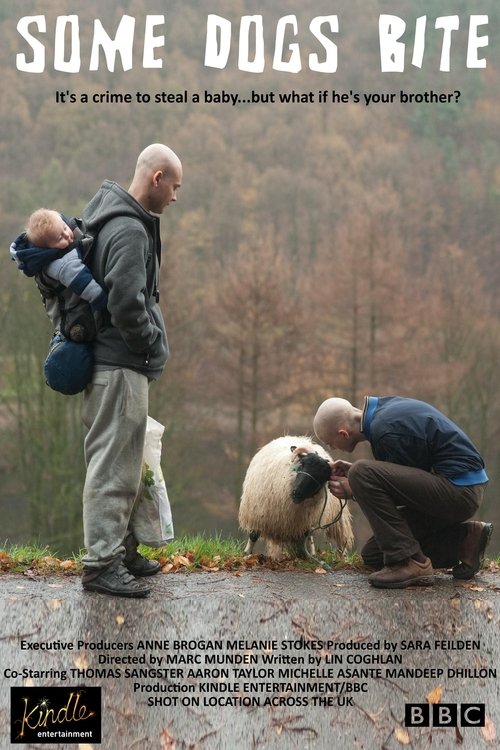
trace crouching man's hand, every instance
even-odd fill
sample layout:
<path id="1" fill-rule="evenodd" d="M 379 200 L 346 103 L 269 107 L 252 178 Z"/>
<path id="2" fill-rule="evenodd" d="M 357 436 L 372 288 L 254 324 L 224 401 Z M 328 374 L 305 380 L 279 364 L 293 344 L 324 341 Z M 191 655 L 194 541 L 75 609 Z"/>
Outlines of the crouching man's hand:
<path id="1" fill-rule="evenodd" d="M 336 460 L 331 463 L 332 469 L 332 479 L 340 477 L 347 477 L 350 469 L 353 463 L 347 461 L 341 460 Z"/>
<path id="2" fill-rule="evenodd" d="M 337 497 L 341 499 L 354 499 L 353 495 L 347 476 L 352 463 L 341 460 L 333 461 L 331 476 L 328 485 L 329 490 Z"/>

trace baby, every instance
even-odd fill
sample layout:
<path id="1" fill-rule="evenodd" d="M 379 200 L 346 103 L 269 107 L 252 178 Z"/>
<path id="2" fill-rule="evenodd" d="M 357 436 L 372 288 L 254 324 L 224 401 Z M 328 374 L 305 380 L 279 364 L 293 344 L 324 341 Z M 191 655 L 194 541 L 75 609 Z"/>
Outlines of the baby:
<path id="1" fill-rule="evenodd" d="M 28 220 L 26 231 L 27 238 L 34 247 L 44 248 L 67 249 L 74 239 L 74 231 L 68 226 L 59 213 L 54 210 L 41 208 L 32 213 Z"/>
<path id="2" fill-rule="evenodd" d="M 29 217 L 26 230 L 12 243 L 10 251 L 19 268 L 28 276 L 35 276 L 45 300 L 50 297 L 59 297 L 58 288 L 63 287 L 69 291 L 65 300 L 65 310 L 74 309 L 79 297 L 89 303 L 92 313 L 100 313 L 106 309 L 107 295 L 105 291 L 95 280 L 84 259 L 94 239 L 81 231 L 76 220 L 71 220 L 69 225 L 57 211 L 42 208 L 37 210 Z M 62 332 L 72 340 L 81 341 L 88 338 L 88 332 L 81 323 L 75 323 Z"/>

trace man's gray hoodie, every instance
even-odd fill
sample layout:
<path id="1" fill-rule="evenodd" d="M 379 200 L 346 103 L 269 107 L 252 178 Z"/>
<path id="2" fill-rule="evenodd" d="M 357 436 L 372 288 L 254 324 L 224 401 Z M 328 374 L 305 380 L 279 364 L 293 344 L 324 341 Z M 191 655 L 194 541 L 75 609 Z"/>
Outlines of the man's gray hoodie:
<path id="1" fill-rule="evenodd" d="M 159 232 L 159 219 L 148 212 L 127 192 L 116 183 L 106 179 L 96 194 L 90 201 L 83 214 L 86 230 L 92 234 L 98 234 L 89 264 L 94 277 L 108 292 L 107 321 L 97 335 L 94 345 L 95 365 L 102 366 L 130 368 L 146 375 L 151 379 L 156 379 L 160 376 L 169 354 L 165 325 L 158 301 L 159 268 L 161 260 L 161 246 Z"/>

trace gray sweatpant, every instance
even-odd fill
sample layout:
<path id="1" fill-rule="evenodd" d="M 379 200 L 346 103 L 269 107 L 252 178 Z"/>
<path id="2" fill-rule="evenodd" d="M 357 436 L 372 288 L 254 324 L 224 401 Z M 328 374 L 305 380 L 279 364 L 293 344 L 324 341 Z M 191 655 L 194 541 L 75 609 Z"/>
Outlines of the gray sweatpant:
<path id="1" fill-rule="evenodd" d="M 84 444 L 84 448 L 87 471 L 83 494 L 83 521 L 86 552 L 83 562 L 87 576 L 103 569 L 125 554 L 124 540 L 129 532 L 128 525 L 140 485 L 144 444 L 148 409 L 148 380 L 146 376 L 129 369 L 95 371 L 92 383 L 85 389 L 82 416 L 84 424 L 88 430 Z"/>

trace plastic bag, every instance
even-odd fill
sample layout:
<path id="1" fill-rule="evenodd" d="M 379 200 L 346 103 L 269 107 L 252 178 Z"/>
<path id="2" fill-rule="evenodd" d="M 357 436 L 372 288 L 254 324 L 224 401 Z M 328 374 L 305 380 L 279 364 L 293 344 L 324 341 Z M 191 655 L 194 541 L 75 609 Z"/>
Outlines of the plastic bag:
<path id="1" fill-rule="evenodd" d="M 161 455 L 162 445 L 161 440 L 165 427 L 148 415 L 144 449 L 142 475 L 140 492 L 131 517 L 131 529 L 137 541 L 151 547 L 161 547 L 174 538 L 174 534 L 171 510 L 166 487 L 161 468 Z"/>

